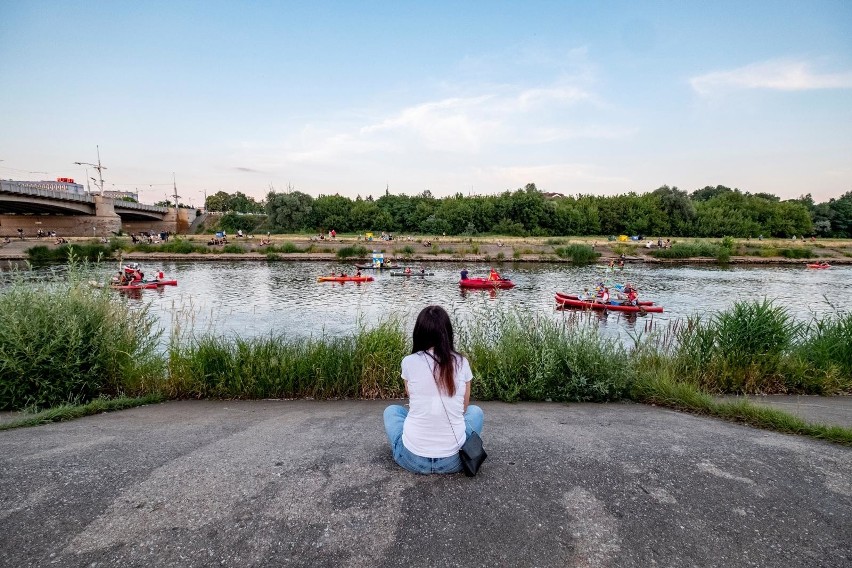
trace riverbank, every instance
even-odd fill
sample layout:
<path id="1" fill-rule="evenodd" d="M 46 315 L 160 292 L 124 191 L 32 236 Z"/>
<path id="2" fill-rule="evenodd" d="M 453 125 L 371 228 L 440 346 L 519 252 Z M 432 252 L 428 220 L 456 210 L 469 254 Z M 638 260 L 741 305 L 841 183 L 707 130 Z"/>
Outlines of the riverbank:
<path id="1" fill-rule="evenodd" d="M 130 250 L 122 253 L 124 259 L 177 260 L 207 261 L 214 260 L 247 260 L 326 261 L 340 259 L 343 249 L 345 259 L 352 262 L 368 262 L 374 251 L 383 253 L 386 260 L 396 263 L 422 263 L 457 261 L 490 263 L 513 262 L 573 263 L 572 258 L 565 256 L 564 249 L 573 245 L 589 246 L 599 257 L 597 262 L 607 263 L 611 260 L 658 265 L 685 264 L 720 264 L 719 257 L 693 256 L 682 258 L 657 258 L 657 241 L 610 241 L 605 238 L 533 237 L 404 237 L 387 241 L 366 241 L 355 235 L 320 240 L 308 235 L 271 235 L 268 244 L 257 238 L 230 239 L 226 253 L 222 245 L 209 245 L 210 235 L 189 235 L 174 237 L 192 245 L 197 252 L 180 253 L 157 251 L 158 245 L 152 245 L 144 252 Z M 814 241 L 771 239 L 737 239 L 731 241 L 732 248 L 724 260 L 726 264 L 743 265 L 801 265 L 811 262 L 826 261 L 833 265 L 852 265 L 852 240 L 836 239 L 821 239 Z M 18 261 L 27 260 L 27 249 L 34 246 L 59 247 L 50 239 L 37 240 L 17 240 L 0 246 L 0 260 Z M 676 239 L 673 243 L 718 246 L 719 239 Z M 132 248 L 128 237 L 117 237 L 112 240 L 124 248 Z M 70 238 L 70 244 L 95 243 L 99 241 L 88 238 Z"/>

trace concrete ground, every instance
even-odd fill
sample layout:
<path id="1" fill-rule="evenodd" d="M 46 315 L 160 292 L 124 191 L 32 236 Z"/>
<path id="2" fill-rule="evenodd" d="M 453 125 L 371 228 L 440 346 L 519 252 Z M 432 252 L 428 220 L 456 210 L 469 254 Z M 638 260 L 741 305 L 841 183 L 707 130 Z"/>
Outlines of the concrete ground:
<path id="1" fill-rule="evenodd" d="M 0 432 L 0 566 L 241 566 L 575 566 L 586 567 L 709 566 L 838 567 L 852 564 L 852 449 L 642 405 L 629 404 L 483 403 L 487 422 L 483 436 L 489 457 L 477 478 L 417 476 L 400 469 L 392 461 L 381 421 L 383 401 L 182 401 L 93 416 L 71 422 Z"/>

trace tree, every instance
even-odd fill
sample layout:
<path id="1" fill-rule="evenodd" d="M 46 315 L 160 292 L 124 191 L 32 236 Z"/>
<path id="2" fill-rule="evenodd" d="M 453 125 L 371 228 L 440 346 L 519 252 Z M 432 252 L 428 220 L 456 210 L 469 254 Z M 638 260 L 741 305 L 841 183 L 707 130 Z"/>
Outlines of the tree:
<path id="1" fill-rule="evenodd" d="M 266 206 L 269 225 L 277 231 L 288 232 L 296 232 L 308 228 L 307 223 L 310 219 L 313 203 L 313 197 L 298 191 L 293 191 L 285 193 L 277 193 L 272 191 L 267 195 Z"/>
<path id="2" fill-rule="evenodd" d="M 207 211 L 220 212 L 224 212 L 229 210 L 230 195 L 223 191 L 219 191 L 216 193 L 206 197 L 205 204 L 205 208 Z"/>
<path id="3" fill-rule="evenodd" d="M 243 213 L 259 213 L 263 211 L 263 206 L 251 197 L 247 196 L 241 192 L 237 191 L 234 195 L 230 196 L 227 204 L 228 210 Z"/>

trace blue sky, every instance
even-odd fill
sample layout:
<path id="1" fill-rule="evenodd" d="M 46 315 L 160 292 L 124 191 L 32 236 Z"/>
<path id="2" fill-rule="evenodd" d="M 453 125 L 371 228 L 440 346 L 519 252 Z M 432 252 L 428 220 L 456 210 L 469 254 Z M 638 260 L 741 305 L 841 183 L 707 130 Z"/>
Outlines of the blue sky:
<path id="1" fill-rule="evenodd" d="M 439 197 L 458 193 L 493 194 L 534 182 L 542 190 L 569 194 L 647 192 L 667 183 L 688 191 L 719 184 L 791 198 L 810 192 L 818 202 L 852 190 L 852 1 L 646 2 L 49 2 L 0 0 L 0 177 L 6 179 L 85 178 L 86 172 L 72 162 L 94 162 L 99 144 L 107 189 L 137 190 L 145 203 L 163 199 L 175 175 L 182 201 L 202 204 L 204 191 L 241 191 L 257 198 L 289 186 L 309 194 L 380 195 L 385 190 L 412 195 L 427 189 Z"/>

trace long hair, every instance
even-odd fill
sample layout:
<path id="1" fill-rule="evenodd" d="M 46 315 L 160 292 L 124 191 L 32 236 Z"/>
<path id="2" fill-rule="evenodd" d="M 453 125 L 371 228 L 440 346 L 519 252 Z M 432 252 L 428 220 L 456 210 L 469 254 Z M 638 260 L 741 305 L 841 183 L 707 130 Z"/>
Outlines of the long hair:
<path id="1" fill-rule="evenodd" d="M 431 356 L 436 363 L 433 371 L 439 391 L 451 396 L 455 395 L 455 370 L 458 354 L 454 349 L 452 325 L 448 314 L 441 306 L 433 305 L 423 309 L 418 316 L 413 331 L 413 348 L 412 353 L 425 352 Z M 428 349 L 432 349 L 432 354 L 428 353 Z"/>

